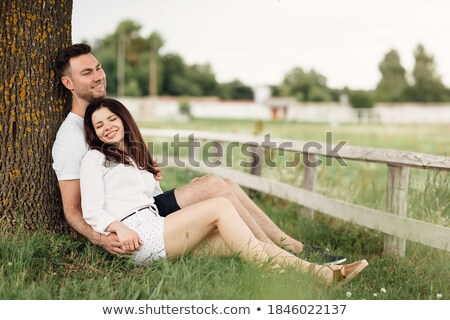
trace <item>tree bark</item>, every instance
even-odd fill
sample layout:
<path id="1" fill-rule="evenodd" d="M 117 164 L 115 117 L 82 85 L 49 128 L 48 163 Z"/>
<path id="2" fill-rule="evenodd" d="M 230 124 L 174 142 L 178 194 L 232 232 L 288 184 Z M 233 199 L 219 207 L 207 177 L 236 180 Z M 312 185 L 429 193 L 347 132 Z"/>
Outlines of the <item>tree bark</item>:
<path id="1" fill-rule="evenodd" d="M 19 223 L 23 222 L 26 227 L 33 230 L 40 228 L 49 230 L 60 231 L 65 230 L 60 194 L 52 165 L 51 149 L 58 129 L 63 119 L 63 107 L 68 98 L 58 93 L 54 67 L 54 63 L 58 50 L 71 44 L 71 26 L 72 0 L 2 0 L 0 10 L 0 180 L 0 203 L 1 209 L 0 224 L 12 230 Z"/>

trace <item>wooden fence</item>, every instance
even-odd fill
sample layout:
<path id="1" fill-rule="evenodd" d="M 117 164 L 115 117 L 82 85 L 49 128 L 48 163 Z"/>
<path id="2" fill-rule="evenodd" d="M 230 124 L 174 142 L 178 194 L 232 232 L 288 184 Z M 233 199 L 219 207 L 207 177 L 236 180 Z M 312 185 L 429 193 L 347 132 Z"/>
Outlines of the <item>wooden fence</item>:
<path id="1" fill-rule="evenodd" d="M 198 165 L 192 166 L 192 161 L 183 161 L 187 168 L 232 179 L 243 186 L 282 198 L 296 203 L 307 209 L 309 215 L 313 216 L 313 212 L 317 211 L 359 225 L 380 231 L 386 234 L 385 238 L 384 249 L 386 253 L 404 256 L 406 247 L 406 240 L 413 241 L 450 252 L 450 228 L 429 223 L 407 217 L 407 203 L 409 183 L 409 171 L 410 167 L 432 170 L 450 171 L 450 157 L 438 156 L 386 149 L 345 146 L 341 147 L 337 155 L 331 152 L 335 146 L 301 141 L 288 141 L 280 139 L 271 139 L 275 144 L 271 148 L 301 153 L 313 163 L 321 156 L 368 162 L 383 163 L 387 165 L 387 207 L 385 212 L 327 197 L 314 192 L 317 176 L 316 166 L 305 166 L 303 183 L 301 188 L 260 176 L 264 148 L 269 147 L 264 144 L 264 139 L 260 136 L 240 135 L 215 132 L 198 131 L 141 129 L 143 136 L 166 138 L 172 142 L 176 135 L 180 140 L 187 140 L 191 143 L 201 140 L 210 141 L 216 144 L 227 143 L 244 144 L 255 148 L 251 154 L 254 158 L 251 174 L 221 166 L 215 167 L 207 166 L 201 161 L 197 161 Z M 170 165 L 177 166 L 173 161 Z M 190 153 L 191 158 L 196 156 Z"/>

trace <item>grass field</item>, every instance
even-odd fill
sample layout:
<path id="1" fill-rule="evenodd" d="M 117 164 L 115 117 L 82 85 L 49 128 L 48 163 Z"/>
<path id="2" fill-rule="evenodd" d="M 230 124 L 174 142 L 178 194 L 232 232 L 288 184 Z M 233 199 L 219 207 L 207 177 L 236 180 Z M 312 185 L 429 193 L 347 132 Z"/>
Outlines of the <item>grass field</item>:
<path id="1" fill-rule="evenodd" d="M 352 260 L 366 258 L 370 264 L 360 277 L 345 287 L 327 287 L 318 283 L 307 274 L 292 270 L 279 274 L 262 271 L 238 258 L 199 258 L 186 256 L 174 261 L 160 261 L 145 267 L 136 267 L 126 260 L 113 257 L 83 239 L 60 235 L 51 235 L 38 232 L 31 234 L 24 230 L 16 230 L 15 235 L 0 229 L 0 299 L 332 299 L 438 299 L 450 299 L 450 253 L 409 242 L 405 259 L 382 254 L 383 234 L 320 215 L 314 221 L 298 215 L 298 206 L 264 194 L 252 193 L 255 201 L 288 234 L 314 244 L 328 247 Z M 374 146 L 437 154 L 449 154 L 450 138 L 449 128 L 439 127 L 380 127 L 341 126 L 330 130 L 324 125 L 283 123 L 276 122 L 264 124 L 264 132 L 271 132 L 277 137 L 324 141 L 324 131 L 334 131 L 337 140 L 348 140 L 351 145 Z M 336 198 L 383 209 L 385 204 L 385 167 L 380 165 L 350 163 L 349 167 L 320 168 L 318 191 Z M 424 172 L 413 170 L 411 174 L 410 196 L 408 209 L 411 216 L 448 226 L 450 217 L 449 173 Z M 176 124 L 168 123 L 148 124 L 157 127 L 253 133 L 254 122 L 214 121 L 196 120 L 189 123 Z M 162 189 L 169 189 L 188 182 L 198 174 L 180 169 L 165 169 Z M 301 169 L 265 168 L 263 173 L 291 183 L 301 183 Z"/>
<path id="2" fill-rule="evenodd" d="M 324 124 L 272 121 L 263 122 L 261 126 L 257 121 L 241 120 L 195 119 L 188 122 L 179 122 L 175 123 L 170 121 L 140 122 L 141 127 L 201 130 L 234 133 L 253 134 L 257 131 L 261 136 L 270 133 L 273 137 L 307 141 L 325 141 L 325 132 L 333 132 L 333 141 L 347 141 L 347 145 L 396 149 L 439 155 L 450 155 L 450 126 L 446 125 L 378 125 L 370 124 L 366 125 L 348 124 L 342 124 L 335 126 Z"/>

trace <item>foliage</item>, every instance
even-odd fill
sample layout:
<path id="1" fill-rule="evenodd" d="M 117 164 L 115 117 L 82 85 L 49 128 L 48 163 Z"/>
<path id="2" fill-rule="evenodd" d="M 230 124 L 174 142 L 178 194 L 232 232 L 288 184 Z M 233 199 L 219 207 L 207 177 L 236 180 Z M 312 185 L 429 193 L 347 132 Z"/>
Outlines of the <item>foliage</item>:
<path id="1" fill-rule="evenodd" d="M 226 83 L 219 83 L 210 64 L 187 64 L 180 54 L 173 52 L 161 53 L 159 49 L 164 48 L 165 42 L 162 35 L 157 32 L 153 32 L 147 37 L 141 36 L 141 24 L 131 20 L 123 20 L 113 33 L 95 41 L 93 48 L 93 52 L 101 62 L 108 78 L 108 95 L 117 95 L 118 69 L 118 42 L 125 43 L 125 94 L 132 96 L 144 96 L 150 94 L 150 80 L 156 77 L 157 83 L 152 86 L 158 95 L 181 96 L 218 96 L 223 99 L 242 99 L 249 100 L 254 98 L 252 88 L 237 79 Z M 373 101 L 398 102 L 408 101 L 421 102 L 437 102 L 450 100 L 450 89 L 444 86 L 437 72 L 433 56 L 426 52 L 423 46 L 419 44 L 415 50 L 414 54 L 416 62 L 413 70 L 410 75 L 401 64 L 398 52 L 394 48 L 388 51 L 378 66 L 382 76 L 373 95 Z M 338 88 L 328 88 L 326 77 L 313 69 L 308 71 L 300 67 L 296 67 L 287 72 L 281 83 L 271 85 L 272 96 L 293 96 L 299 101 L 310 102 L 339 101 L 342 91 Z M 411 77 L 411 83 L 407 82 Z"/>
<path id="2" fill-rule="evenodd" d="M 180 96 L 219 96 L 225 99 L 253 99 L 253 92 L 251 88 L 243 84 L 239 80 L 223 84 L 218 83 L 211 65 L 207 63 L 188 65 L 179 54 L 170 52 L 162 55 L 159 51 L 165 44 L 163 37 L 157 32 L 153 32 L 147 38 L 140 36 L 141 25 L 131 20 L 124 20 L 119 24 L 114 32 L 96 41 L 93 47 L 93 52 L 102 64 L 108 79 L 108 95 L 117 95 L 118 91 L 118 45 L 120 41 L 126 46 L 125 55 L 125 95 L 132 96 L 142 96 L 150 94 L 150 81 L 153 77 L 157 78 L 157 91 L 159 95 Z M 153 67 L 153 75 L 149 73 Z"/>
<path id="3" fill-rule="evenodd" d="M 395 50 L 390 50 L 385 56 L 383 60 L 379 65 L 379 69 L 382 75 L 382 77 L 378 84 L 375 92 L 377 101 L 393 102 L 397 102 L 404 101 L 406 92 L 408 85 L 405 75 L 406 71 L 402 66 L 400 62 L 400 58 L 398 52 Z"/>
<path id="4" fill-rule="evenodd" d="M 222 99 L 231 100 L 236 99 L 249 100 L 253 100 L 254 96 L 254 94 L 252 88 L 244 84 L 240 81 L 239 80 L 235 80 L 230 82 L 221 84 L 220 88 L 219 97 Z"/>
<path id="5" fill-rule="evenodd" d="M 414 51 L 415 61 L 414 69 L 412 73 L 414 82 L 410 91 L 410 96 L 414 101 L 423 102 L 438 102 L 448 100 L 446 89 L 441 80 L 440 76 L 437 74 L 436 67 L 433 56 L 427 53 L 423 45 L 419 44 Z"/>
<path id="6" fill-rule="evenodd" d="M 294 68 L 286 74 L 281 85 L 281 94 L 287 96 L 294 96 L 299 101 L 330 101 L 332 97 L 329 89 L 326 84 L 326 78 L 313 69 L 307 72 L 299 67 Z"/>
<path id="7" fill-rule="evenodd" d="M 351 91 L 349 94 L 349 101 L 352 107 L 355 108 L 372 108 L 374 104 L 374 100 L 371 93 L 362 90 L 358 90 L 356 91 Z"/>

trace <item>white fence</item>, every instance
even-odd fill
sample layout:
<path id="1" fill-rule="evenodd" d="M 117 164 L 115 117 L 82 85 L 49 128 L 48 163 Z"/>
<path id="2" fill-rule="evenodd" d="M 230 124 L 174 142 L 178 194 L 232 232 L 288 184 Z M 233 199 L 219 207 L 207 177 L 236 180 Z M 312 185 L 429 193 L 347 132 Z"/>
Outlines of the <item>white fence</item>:
<path id="1" fill-rule="evenodd" d="M 327 197 L 314 192 L 314 188 L 317 177 L 316 168 L 305 166 L 304 178 L 302 188 L 297 187 L 256 175 L 242 172 L 224 167 L 211 168 L 198 161 L 199 166 L 190 166 L 191 161 L 182 161 L 188 168 L 232 179 L 241 185 L 294 202 L 313 211 L 318 211 L 337 218 L 386 233 L 384 252 L 404 256 L 406 248 L 406 239 L 450 252 L 450 228 L 436 225 L 407 217 L 407 199 L 409 184 L 409 167 L 431 170 L 450 171 L 450 157 L 438 156 L 386 149 L 343 146 L 339 151 L 339 156 L 343 159 L 386 164 L 388 172 L 387 191 L 387 207 L 385 212 Z M 215 132 L 141 129 L 142 134 L 147 137 L 159 137 L 171 139 L 176 135 L 187 140 L 193 137 L 197 140 L 213 141 L 217 143 L 235 143 L 251 145 L 261 152 L 252 153 L 254 157 L 262 157 L 263 137 L 227 134 Z M 275 139 L 276 146 L 290 146 L 282 150 L 304 153 L 308 153 L 303 155 L 308 158 L 320 156 L 332 157 L 337 155 L 327 154 L 328 150 L 333 150 L 334 146 L 328 148 L 324 145 L 319 149 L 304 148 L 307 142 Z M 253 168 L 252 172 L 258 174 L 258 168 Z M 263 164 L 260 158 L 256 163 Z"/>

